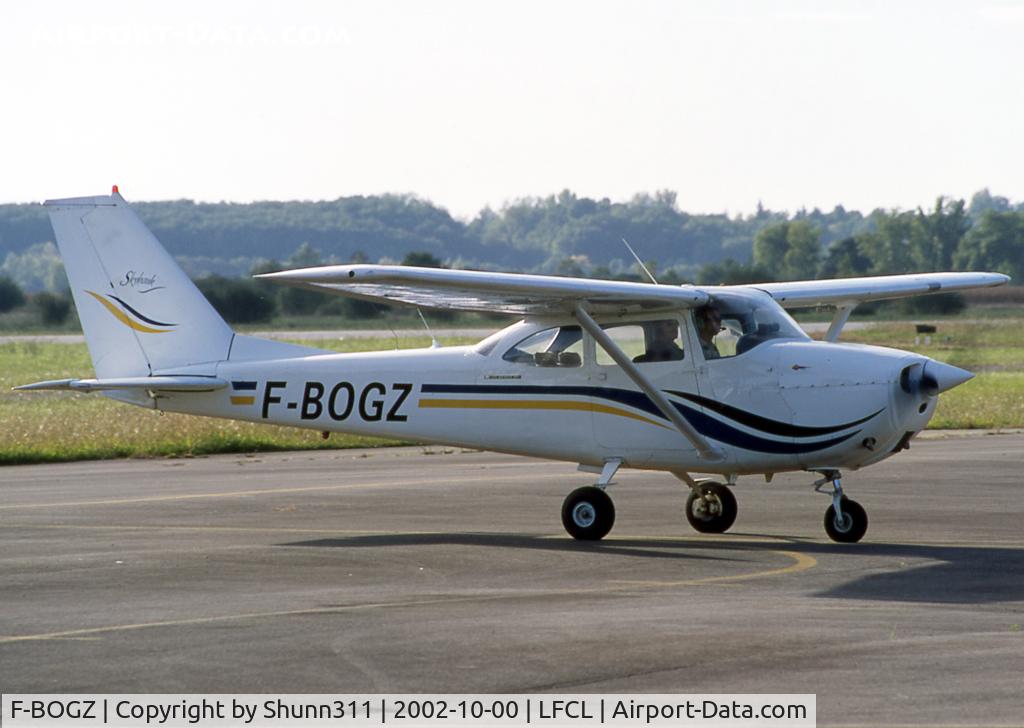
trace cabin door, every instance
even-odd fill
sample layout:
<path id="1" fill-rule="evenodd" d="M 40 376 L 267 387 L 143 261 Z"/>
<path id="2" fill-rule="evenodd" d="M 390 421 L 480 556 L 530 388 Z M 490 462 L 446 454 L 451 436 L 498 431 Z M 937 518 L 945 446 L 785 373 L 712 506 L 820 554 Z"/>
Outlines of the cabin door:
<path id="1" fill-rule="evenodd" d="M 695 450 L 629 377 L 602 348 L 595 345 L 589 368 L 589 376 L 593 393 L 593 421 L 596 442 L 609 451 L 609 455 L 619 454 L 635 465 L 650 461 L 654 452 L 664 450 Z M 684 329 L 680 330 L 681 321 L 678 317 L 662 315 L 642 320 L 603 324 L 602 328 L 633 361 L 642 373 L 672 401 L 681 401 L 680 394 L 697 394 L 697 381 L 694 358 Z"/>

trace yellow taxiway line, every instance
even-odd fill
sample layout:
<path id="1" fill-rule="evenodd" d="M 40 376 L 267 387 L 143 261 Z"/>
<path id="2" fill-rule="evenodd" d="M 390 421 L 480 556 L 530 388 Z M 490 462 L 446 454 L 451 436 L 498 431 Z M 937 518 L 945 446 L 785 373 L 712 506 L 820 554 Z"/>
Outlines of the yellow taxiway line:
<path id="1" fill-rule="evenodd" d="M 288 617 L 339 614 L 369 610 L 478 603 L 512 599 L 589 594 L 620 593 L 637 590 L 642 591 L 688 586 L 697 586 L 757 579 L 796 573 L 813 568 L 818 563 L 814 557 L 792 551 L 769 550 L 794 561 L 791 565 L 740 574 L 675 581 L 609 581 L 606 586 L 600 587 L 506 594 L 405 600 L 357 604 L 333 607 L 255 612 L 95 627 L 33 634 L 0 636 L 0 645 L 34 641 L 70 639 L 82 640 L 109 633 Z M 421 533 L 379 532 L 356 532 L 361 534 L 372 533 L 386 536 L 405 535 L 459 535 L 425 532 Z M 335 533 L 340 531 L 318 530 L 300 531 L 287 528 L 286 532 Z M 675 539 L 662 537 L 657 539 L 667 542 L 687 542 L 686 538 Z M 617 540 L 636 540 L 627 536 L 605 540 L 612 545 Z M 129 527 L 134 528 L 178 528 L 173 527 Z"/>
<path id="2" fill-rule="evenodd" d="M 794 563 L 788 566 L 753 573 L 721 576 L 699 578 L 687 580 L 660 581 L 656 580 L 638 581 L 612 581 L 609 583 L 638 587 L 669 587 L 699 585 L 705 584 L 742 581 L 801 572 L 812 568 L 818 564 L 817 559 L 811 556 L 791 551 L 774 551 L 770 552 L 780 554 L 792 559 Z"/>

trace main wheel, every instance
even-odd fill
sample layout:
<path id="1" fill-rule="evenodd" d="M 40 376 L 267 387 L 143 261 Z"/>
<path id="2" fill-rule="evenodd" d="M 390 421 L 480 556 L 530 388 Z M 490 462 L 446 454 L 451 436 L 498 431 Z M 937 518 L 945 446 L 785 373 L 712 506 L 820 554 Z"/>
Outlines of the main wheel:
<path id="1" fill-rule="evenodd" d="M 574 538 L 580 540 L 599 540 L 609 533 L 613 526 L 615 518 L 614 503 L 603 489 L 593 486 L 586 486 L 577 489 L 570 493 L 562 504 L 562 522 L 567 532 Z"/>
<path id="2" fill-rule="evenodd" d="M 856 543 L 864 536 L 868 526 L 868 520 L 866 512 L 857 502 L 848 499 L 844 496 L 841 500 L 842 519 L 837 519 L 834 506 L 829 506 L 825 513 L 824 520 L 824 527 L 829 537 L 834 541 L 842 543 Z"/>
<path id="3" fill-rule="evenodd" d="M 729 488 L 719 483 L 704 483 L 692 489 L 686 503 L 686 512 L 687 520 L 694 529 L 702 533 L 725 533 L 734 523 L 739 511 L 735 497 Z"/>

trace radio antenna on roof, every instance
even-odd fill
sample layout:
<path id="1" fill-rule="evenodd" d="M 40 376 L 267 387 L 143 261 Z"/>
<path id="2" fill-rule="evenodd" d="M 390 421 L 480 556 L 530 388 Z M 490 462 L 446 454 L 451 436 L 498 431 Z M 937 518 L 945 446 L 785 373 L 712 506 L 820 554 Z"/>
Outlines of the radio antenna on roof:
<path id="1" fill-rule="evenodd" d="M 623 236 L 622 241 L 628 250 L 632 255 L 643 271 L 653 284 L 657 285 L 658 283 L 654 276 L 627 241 Z"/>

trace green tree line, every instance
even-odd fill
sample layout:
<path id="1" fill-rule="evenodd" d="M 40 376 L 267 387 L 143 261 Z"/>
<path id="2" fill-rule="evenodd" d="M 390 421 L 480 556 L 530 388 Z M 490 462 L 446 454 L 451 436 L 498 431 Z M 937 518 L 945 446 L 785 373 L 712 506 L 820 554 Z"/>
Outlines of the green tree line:
<path id="1" fill-rule="evenodd" d="M 752 215 L 700 215 L 684 212 L 673 191 L 637 195 L 625 203 L 579 197 L 569 191 L 547 197 L 518 200 L 498 210 L 485 209 L 470 221 L 459 220 L 432 203 L 407 195 L 349 197 L 327 202 L 196 203 L 187 200 L 133 203 L 137 212 L 195 280 L 216 275 L 229 279 L 278 267 L 349 262 L 401 262 L 412 253 L 425 255 L 453 267 L 512 270 L 601 277 L 636 278 L 636 267 L 621 241 L 628 240 L 665 282 L 731 283 L 940 270 L 989 270 L 1007 273 L 1019 284 L 1024 280 L 1024 206 L 982 190 L 967 201 L 941 198 L 929 210 L 875 210 L 867 215 L 838 206 L 829 212 L 803 210 L 790 214 L 760 208 Z M 67 286 L 44 208 L 39 205 L 0 205 L 0 271 L 27 292 L 58 292 Z M 301 290 L 275 303 L 281 309 L 304 308 Z"/>
<path id="2" fill-rule="evenodd" d="M 972 218 L 963 200 L 939 198 L 930 210 L 875 212 L 868 218 L 869 228 L 826 245 L 822 243 L 820 229 L 807 219 L 784 221 L 767 226 L 756 234 L 748 271 L 742 265 L 735 268 L 740 274 L 749 273 L 749 277 L 773 280 L 792 280 L 957 270 L 985 270 L 1009 274 L 1019 285 L 1024 277 L 1024 211 L 988 209 Z"/>

